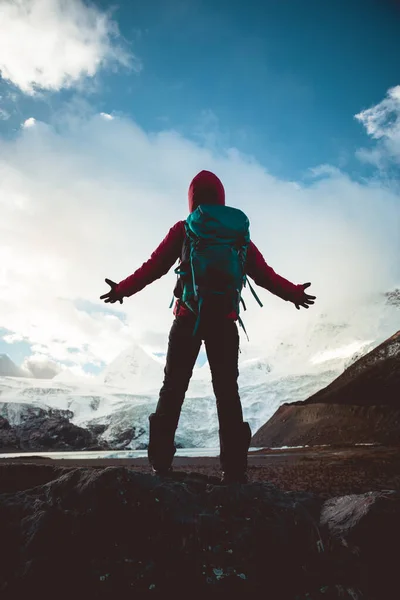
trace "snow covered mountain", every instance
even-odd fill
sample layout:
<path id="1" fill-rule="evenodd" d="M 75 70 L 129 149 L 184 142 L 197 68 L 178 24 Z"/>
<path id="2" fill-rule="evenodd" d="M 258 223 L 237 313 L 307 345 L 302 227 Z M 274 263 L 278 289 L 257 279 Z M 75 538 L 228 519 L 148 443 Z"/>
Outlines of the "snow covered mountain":
<path id="1" fill-rule="evenodd" d="M 354 322 L 330 322 L 324 315 L 312 322 L 312 328 L 295 337 L 290 330 L 284 335 L 271 336 L 260 349 L 242 340 L 239 365 L 239 383 L 244 415 L 254 432 L 262 426 L 282 404 L 304 400 L 333 381 L 355 358 L 359 358 L 388 337 L 398 328 L 398 305 L 391 303 L 384 306 L 375 303 L 367 310 L 360 307 L 353 317 Z M 0 377 L 0 392 L 4 415 L 0 406 L 0 415 L 15 421 L 22 418 L 27 405 L 39 406 L 43 409 L 57 408 L 72 411 L 72 423 L 100 433 L 105 441 L 112 443 L 115 448 L 143 448 L 148 442 L 148 416 L 155 408 L 163 378 L 163 360 L 153 357 L 136 344 L 119 355 L 106 369 L 102 375 L 85 381 L 62 373 L 49 381 L 16 376 L 8 361 L 2 361 L 4 375 Z M 218 423 L 209 367 L 195 368 L 183 408 L 176 440 L 181 447 L 210 447 L 218 445 Z M 6 412 L 4 402 L 9 404 Z"/>
<path id="2" fill-rule="evenodd" d="M 53 408 L 72 411 L 73 415 L 71 421 L 75 424 L 93 431 L 102 431 L 102 439 L 113 444 L 115 448 L 143 448 L 148 442 L 148 416 L 155 408 L 157 401 L 157 393 L 149 393 L 135 394 L 107 384 L 84 382 L 78 384 L 54 382 L 50 380 L 36 380 L 25 378 L 1 377 L 0 382 L 0 416 L 8 419 L 11 425 L 18 425 L 24 420 L 26 411 L 36 407 L 49 412 Z M 259 428 L 275 411 L 281 403 L 304 399 L 334 379 L 338 372 L 330 371 L 266 380 L 262 383 L 253 377 L 254 363 L 250 366 L 248 376 L 244 370 L 246 385 L 241 387 L 241 394 L 245 418 L 249 421 L 253 431 Z M 212 391 L 211 383 L 200 379 L 192 381 L 183 408 L 176 440 L 181 447 L 212 447 L 218 445 L 218 424 L 215 401 Z"/>
<path id="3" fill-rule="evenodd" d="M 0 376 L 17 377 L 25 377 L 27 374 L 19 367 L 13 362 L 7 354 L 0 354 Z"/>
<path id="4" fill-rule="evenodd" d="M 72 423 L 102 433 L 102 439 L 118 448 L 143 448 L 148 442 L 148 416 L 155 408 L 163 376 L 163 361 L 155 359 L 135 343 L 115 359 L 99 377 L 86 382 L 57 376 L 52 380 L 4 377 L 0 379 L 0 416 L 11 419 L 10 424 L 19 424 L 28 406 L 36 406 L 48 411 L 52 408 L 72 411 Z M 309 367 L 309 373 L 282 375 L 279 368 L 271 366 L 265 357 L 256 355 L 258 350 L 245 345 L 240 356 L 239 368 L 240 372 L 239 382 L 244 414 L 254 431 L 262 425 L 282 403 L 303 399 L 334 379 L 338 372 L 338 367 L 325 369 L 319 365 Z M 181 447 L 209 447 L 218 445 L 218 422 L 208 363 L 195 369 L 184 404 L 176 440 Z M 279 352 L 275 353 L 279 363 Z"/>
<path id="5" fill-rule="evenodd" d="M 163 362 L 157 360 L 144 351 L 138 344 L 133 344 L 131 347 L 124 351 L 114 360 L 105 369 L 102 380 L 106 385 L 121 387 L 127 390 L 131 390 L 137 393 L 145 391 L 154 390 L 160 387 L 163 375 Z"/>

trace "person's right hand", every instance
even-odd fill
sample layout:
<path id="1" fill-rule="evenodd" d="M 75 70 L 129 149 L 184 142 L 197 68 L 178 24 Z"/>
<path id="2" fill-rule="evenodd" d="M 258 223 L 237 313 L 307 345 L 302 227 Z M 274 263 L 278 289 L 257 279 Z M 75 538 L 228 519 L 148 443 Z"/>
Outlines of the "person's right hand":
<path id="1" fill-rule="evenodd" d="M 310 286 L 312 284 L 310 282 L 302 284 L 303 290 L 303 296 L 300 300 L 300 302 L 295 303 L 295 305 L 298 310 L 302 307 L 308 309 L 310 305 L 313 305 L 316 298 L 316 296 L 314 296 L 307 294 L 304 290 Z"/>
<path id="2" fill-rule="evenodd" d="M 123 297 L 120 295 L 116 293 L 116 288 L 118 284 L 109 279 L 106 278 L 105 281 L 111 288 L 109 292 L 100 296 L 100 299 L 104 300 L 105 303 L 114 303 L 118 301 L 122 304 L 123 302 Z"/>

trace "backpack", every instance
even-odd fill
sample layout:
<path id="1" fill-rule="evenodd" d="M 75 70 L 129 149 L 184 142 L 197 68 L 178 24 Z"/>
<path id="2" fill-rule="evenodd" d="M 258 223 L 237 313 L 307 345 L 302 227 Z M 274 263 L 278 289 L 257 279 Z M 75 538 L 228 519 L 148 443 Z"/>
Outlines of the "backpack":
<path id="1" fill-rule="evenodd" d="M 189 246 L 189 260 L 181 262 L 175 272 L 182 280 L 183 285 L 181 301 L 197 316 L 193 334 L 197 332 L 202 315 L 225 316 L 235 310 L 239 323 L 247 335 L 245 328 L 239 315 L 241 303 L 246 311 L 246 307 L 240 293 L 247 282 L 245 267 L 248 247 L 250 239 L 248 218 L 241 210 L 226 206 L 201 204 L 194 212 L 189 215 L 185 222 L 186 239 Z M 262 305 L 249 282 L 249 287 L 260 305 Z"/>

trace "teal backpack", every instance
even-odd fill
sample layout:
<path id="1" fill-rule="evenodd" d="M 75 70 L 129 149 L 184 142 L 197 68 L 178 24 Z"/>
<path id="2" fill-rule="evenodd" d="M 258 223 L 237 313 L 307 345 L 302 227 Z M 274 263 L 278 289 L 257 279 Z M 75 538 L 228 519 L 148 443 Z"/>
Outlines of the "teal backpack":
<path id="1" fill-rule="evenodd" d="M 237 312 L 239 324 L 247 335 L 245 328 L 239 315 L 241 303 L 246 311 L 246 308 L 240 294 L 247 283 L 258 303 L 262 305 L 246 277 L 245 268 L 248 246 L 250 242 L 249 221 L 247 217 L 241 210 L 226 206 L 201 204 L 194 212 L 190 214 L 185 222 L 185 227 L 189 250 L 188 260 L 182 262 L 174 272 L 182 279 L 183 287 L 181 302 L 187 306 L 197 317 L 193 334 L 197 332 L 202 314 L 218 313 L 218 309 L 223 310 L 225 315 L 233 311 Z"/>

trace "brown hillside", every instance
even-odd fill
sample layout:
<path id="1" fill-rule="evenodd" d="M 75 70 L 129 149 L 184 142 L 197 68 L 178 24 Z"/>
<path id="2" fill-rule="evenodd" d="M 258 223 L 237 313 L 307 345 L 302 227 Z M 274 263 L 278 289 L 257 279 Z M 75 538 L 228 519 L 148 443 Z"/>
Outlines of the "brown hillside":
<path id="1" fill-rule="evenodd" d="M 345 372 L 329 385 L 303 402 L 287 403 L 281 406 L 269 420 L 256 433 L 252 439 L 252 446 L 269 447 L 302 445 L 371 443 L 376 444 L 396 444 L 400 442 L 400 332 L 397 333 L 351 365 Z"/>

